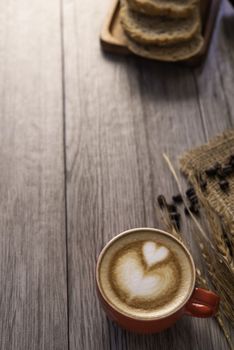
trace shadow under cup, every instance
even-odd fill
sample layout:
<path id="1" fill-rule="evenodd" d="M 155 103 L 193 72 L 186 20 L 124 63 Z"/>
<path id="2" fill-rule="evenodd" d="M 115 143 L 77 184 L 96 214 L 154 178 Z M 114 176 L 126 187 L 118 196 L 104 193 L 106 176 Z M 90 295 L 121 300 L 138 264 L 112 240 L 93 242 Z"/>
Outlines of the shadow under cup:
<path id="1" fill-rule="evenodd" d="M 169 233 L 153 228 L 138 228 L 123 232 L 111 240 L 103 249 L 98 259 L 96 269 L 96 277 L 97 293 L 102 306 L 108 317 L 117 323 L 123 328 L 138 333 L 156 333 L 170 327 L 180 318 L 184 315 L 188 315 L 196 317 L 212 317 L 217 311 L 219 303 L 219 297 L 213 292 L 203 289 L 195 287 L 196 277 L 196 272 L 193 259 L 186 247 L 177 239 Z M 144 283 L 155 288 L 155 292 L 145 304 L 137 304 L 137 298 L 131 298 L 129 304 L 125 302 L 123 291 L 123 297 L 115 288 L 115 283 L 111 282 L 116 273 L 122 277 L 125 284 L 125 289 L 128 290 L 130 284 L 139 282 L 138 293 L 144 293 Z M 165 281 L 161 293 L 162 296 L 169 295 L 169 285 L 172 298 L 162 304 L 160 298 L 157 300 L 157 285 L 152 276 L 157 276 L 157 272 L 161 276 L 161 280 Z M 176 272 L 173 268 L 173 261 L 177 261 L 180 267 L 180 274 L 179 283 L 172 285 L 167 281 L 172 275 L 172 280 Z M 138 282 L 134 280 L 134 264 L 138 264 L 141 276 Z M 120 261 L 122 265 L 115 268 L 116 261 Z M 164 265 L 168 266 L 163 271 Z"/>

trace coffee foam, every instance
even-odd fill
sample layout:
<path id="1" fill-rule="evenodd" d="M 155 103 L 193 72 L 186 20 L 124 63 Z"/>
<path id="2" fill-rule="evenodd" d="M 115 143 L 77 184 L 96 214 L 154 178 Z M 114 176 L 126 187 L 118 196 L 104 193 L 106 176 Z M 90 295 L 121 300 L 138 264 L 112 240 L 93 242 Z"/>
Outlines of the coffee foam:
<path id="1" fill-rule="evenodd" d="M 109 280 L 113 289 L 120 299 L 128 305 L 138 308 L 146 309 L 165 304 L 172 296 L 175 293 L 177 286 L 180 282 L 180 269 L 173 254 L 168 247 L 160 245 L 153 241 L 140 241 L 142 242 L 128 244 L 124 249 L 114 255 L 112 260 L 111 267 L 109 271 Z"/>
<path id="2" fill-rule="evenodd" d="M 142 231 L 128 234 L 119 238 L 112 243 L 104 254 L 100 265 L 99 276 L 101 288 L 104 295 L 113 306 L 123 312 L 131 316 L 144 318 L 159 317 L 169 313 L 183 303 L 191 289 L 193 282 L 193 274 L 191 262 L 186 252 L 177 242 L 169 237 L 154 231 Z"/>

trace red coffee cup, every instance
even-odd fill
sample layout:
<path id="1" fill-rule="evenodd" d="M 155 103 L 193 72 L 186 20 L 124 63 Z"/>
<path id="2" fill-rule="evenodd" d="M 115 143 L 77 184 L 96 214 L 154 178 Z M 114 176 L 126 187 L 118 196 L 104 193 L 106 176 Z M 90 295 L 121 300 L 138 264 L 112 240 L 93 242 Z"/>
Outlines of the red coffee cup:
<path id="1" fill-rule="evenodd" d="M 218 309 L 220 298 L 214 292 L 200 288 L 195 287 L 196 277 L 196 272 L 193 259 L 190 253 L 182 243 L 172 235 L 161 230 L 150 228 L 139 228 L 135 229 L 129 230 L 118 235 L 109 242 L 103 249 L 98 258 L 96 269 L 96 278 L 97 294 L 101 304 L 108 317 L 124 329 L 135 332 L 147 334 L 160 332 L 170 327 L 179 319 L 184 315 L 195 317 L 205 318 L 214 316 Z M 149 318 L 142 319 L 134 316 L 130 316 L 126 314 L 113 305 L 110 300 L 108 300 L 100 284 L 100 278 L 99 274 L 101 261 L 105 253 L 112 244 L 117 240 L 125 235 L 138 232 L 153 232 L 162 234 L 177 242 L 186 254 L 192 266 L 192 282 L 191 287 L 188 291 L 186 300 L 173 311 L 162 317 Z"/>

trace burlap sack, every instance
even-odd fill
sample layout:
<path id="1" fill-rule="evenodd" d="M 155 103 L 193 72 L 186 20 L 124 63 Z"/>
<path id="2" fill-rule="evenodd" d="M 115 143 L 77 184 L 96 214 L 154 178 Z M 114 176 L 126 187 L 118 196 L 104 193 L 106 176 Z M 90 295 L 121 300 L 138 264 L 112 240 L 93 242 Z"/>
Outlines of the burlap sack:
<path id="1" fill-rule="evenodd" d="M 203 145 L 184 154 L 180 160 L 181 170 L 188 178 L 191 183 L 195 188 L 200 201 L 206 212 L 206 215 L 212 229 L 216 231 L 214 235 L 217 241 L 216 243 L 223 254 L 228 254 L 228 249 L 233 257 L 234 255 L 234 251 L 233 247 L 234 243 L 234 173 L 227 178 L 229 183 L 229 189 L 227 192 L 223 192 L 220 188 L 219 183 L 219 179 L 206 177 L 205 170 L 211 167 L 218 161 L 222 166 L 227 162 L 231 155 L 234 155 L 234 129 L 227 131 L 211 140 L 208 144 Z M 199 174 L 201 174 L 207 179 L 207 188 L 205 192 L 201 190 L 198 179 Z"/>

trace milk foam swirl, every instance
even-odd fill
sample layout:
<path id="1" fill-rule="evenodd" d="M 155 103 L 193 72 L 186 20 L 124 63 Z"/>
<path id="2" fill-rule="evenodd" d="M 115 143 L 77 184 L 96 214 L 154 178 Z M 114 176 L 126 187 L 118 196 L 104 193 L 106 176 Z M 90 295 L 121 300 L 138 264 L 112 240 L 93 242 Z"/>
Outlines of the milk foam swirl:
<path id="1" fill-rule="evenodd" d="M 173 297 L 180 283 L 180 267 L 172 251 L 164 245 L 160 245 L 152 241 L 145 241 L 143 242 L 137 242 L 129 244 L 113 257 L 109 277 L 113 289 L 118 297 L 125 303 L 136 308 L 149 309 L 164 305 L 166 303 Z"/>

